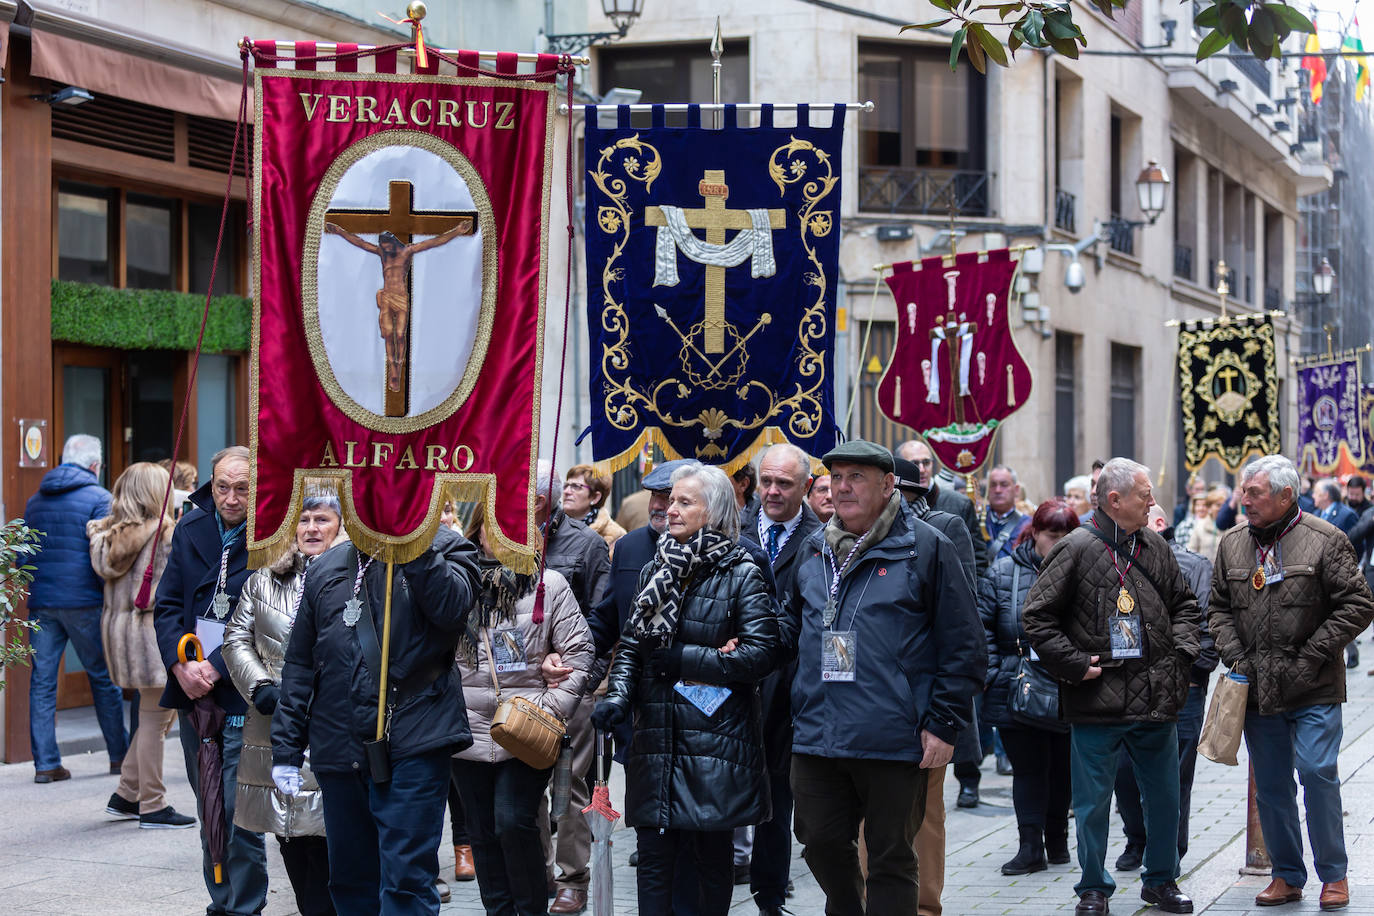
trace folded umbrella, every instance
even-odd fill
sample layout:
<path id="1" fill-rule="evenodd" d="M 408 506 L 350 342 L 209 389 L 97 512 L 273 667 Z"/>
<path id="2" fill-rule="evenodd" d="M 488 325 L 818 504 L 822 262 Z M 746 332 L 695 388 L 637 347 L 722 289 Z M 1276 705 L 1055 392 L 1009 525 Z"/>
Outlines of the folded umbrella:
<path id="1" fill-rule="evenodd" d="M 226 714 L 208 694 L 196 700 L 187 718 L 200 739 L 197 756 L 202 817 L 216 884 L 223 884 L 223 865 L 227 851 L 228 829 L 225 819 L 223 784 L 223 764 L 220 740 Z M 197 635 L 188 633 L 183 636 L 178 645 L 178 658 L 181 663 L 203 660 L 203 649 Z"/>
<path id="2" fill-rule="evenodd" d="M 594 760 L 595 780 L 590 804 L 582 810 L 592 832 L 590 898 L 594 916 L 614 916 L 614 886 L 611 857 L 611 835 L 621 815 L 611 807 L 608 783 L 612 761 L 609 733 L 597 730 L 594 743 Z"/>

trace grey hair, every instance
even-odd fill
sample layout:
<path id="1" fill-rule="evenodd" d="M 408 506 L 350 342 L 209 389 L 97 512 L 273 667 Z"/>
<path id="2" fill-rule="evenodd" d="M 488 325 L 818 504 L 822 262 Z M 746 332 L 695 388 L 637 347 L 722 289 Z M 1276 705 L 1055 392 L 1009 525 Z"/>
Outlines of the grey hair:
<path id="1" fill-rule="evenodd" d="M 1068 479 L 1063 485 L 1063 492 L 1066 497 L 1070 490 L 1077 489 L 1081 490 L 1087 499 L 1092 489 L 1092 481 L 1090 475 L 1078 475 Z"/>
<path id="2" fill-rule="evenodd" d="M 86 434 L 76 434 L 69 437 L 65 442 L 62 455 L 63 463 L 74 464 L 84 468 L 88 468 L 102 461 L 102 448 L 100 439 L 92 435 Z"/>
<path id="3" fill-rule="evenodd" d="M 231 458 L 240 459 L 251 463 L 251 453 L 247 447 L 240 445 L 231 445 L 220 450 L 213 455 L 211 461 L 211 465 L 212 475 L 220 463 L 225 460 Z"/>
<path id="4" fill-rule="evenodd" d="M 720 468 L 695 462 L 678 468 L 671 475 L 671 483 L 675 484 L 684 479 L 695 478 L 700 483 L 706 503 L 707 515 L 705 526 L 724 535 L 733 542 L 737 542 L 740 535 L 739 509 L 736 502 L 734 488 L 730 478 Z"/>
<path id="5" fill-rule="evenodd" d="M 1253 477 L 1261 472 L 1268 475 L 1271 495 L 1278 496 L 1285 487 L 1291 488 L 1294 498 L 1299 494 L 1301 485 L 1297 470 L 1293 464 L 1287 457 L 1280 455 L 1265 455 L 1247 464 L 1242 472 L 1241 483 L 1242 488 Z"/>
<path id="6" fill-rule="evenodd" d="M 550 460 L 541 459 L 537 463 L 535 497 L 543 496 L 550 501 L 550 512 L 555 505 L 561 505 L 561 500 L 563 481 Z M 552 490 L 553 496 L 549 495 Z"/>
<path id="7" fill-rule="evenodd" d="M 1115 492 L 1121 494 L 1127 493 L 1134 487 L 1134 478 L 1141 473 L 1149 477 L 1149 468 L 1128 458 L 1117 457 L 1109 460 L 1102 469 L 1097 482 L 1097 491 L 1099 504 L 1105 504 L 1105 495 Z"/>
<path id="8" fill-rule="evenodd" d="M 1341 503 L 1342 497 L 1340 485 L 1333 479 L 1327 478 L 1318 482 L 1316 486 L 1325 491 L 1329 499 L 1334 503 Z"/>
<path id="9" fill-rule="evenodd" d="M 311 511 L 321 509 L 329 509 L 342 519 L 341 505 L 338 496 L 332 492 L 325 490 L 308 491 L 302 502 L 302 511 Z"/>
<path id="10" fill-rule="evenodd" d="M 769 455 L 776 453 L 789 455 L 795 463 L 797 472 L 795 478 L 798 483 L 804 484 L 809 480 L 811 469 L 811 461 L 809 455 L 802 449 L 794 444 L 789 442 L 774 444 L 762 452 L 759 459 L 759 467 Z"/>
<path id="11" fill-rule="evenodd" d="M 990 474 L 995 471 L 1003 471 L 1009 474 L 1013 483 L 1019 485 L 1019 477 L 1013 468 L 1004 464 L 1000 464 L 991 468 L 988 473 Z"/>

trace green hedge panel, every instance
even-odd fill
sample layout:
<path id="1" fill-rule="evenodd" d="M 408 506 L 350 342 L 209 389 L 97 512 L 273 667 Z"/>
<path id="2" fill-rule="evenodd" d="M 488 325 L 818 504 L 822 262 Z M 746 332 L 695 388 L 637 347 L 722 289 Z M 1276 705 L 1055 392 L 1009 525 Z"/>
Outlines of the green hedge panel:
<path id="1" fill-rule="evenodd" d="M 204 295 L 157 290 L 117 289 L 101 285 L 53 280 L 51 297 L 52 340 L 111 348 L 194 350 L 204 305 Z M 250 343 L 252 312 L 250 300 L 236 296 L 220 296 L 212 298 L 203 345 L 204 352 L 248 351 Z"/>

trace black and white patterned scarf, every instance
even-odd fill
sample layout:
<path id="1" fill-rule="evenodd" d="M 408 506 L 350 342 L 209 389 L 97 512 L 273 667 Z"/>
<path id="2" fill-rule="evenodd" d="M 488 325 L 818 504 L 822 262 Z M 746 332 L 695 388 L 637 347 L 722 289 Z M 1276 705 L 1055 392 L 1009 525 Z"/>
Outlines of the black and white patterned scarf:
<path id="1" fill-rule="evenodd" d="M 635 599 L 629 625 L 637 639 L 665 646 L 670 645 L 676 633 L 683 592 L 690 577 L 696 569 L 713 564 L 726 556 L 735 547 L 734 542 L 719 532 L 701 528 L 683 544 L 667 534 L 659 539 L 651 575 Z"/>

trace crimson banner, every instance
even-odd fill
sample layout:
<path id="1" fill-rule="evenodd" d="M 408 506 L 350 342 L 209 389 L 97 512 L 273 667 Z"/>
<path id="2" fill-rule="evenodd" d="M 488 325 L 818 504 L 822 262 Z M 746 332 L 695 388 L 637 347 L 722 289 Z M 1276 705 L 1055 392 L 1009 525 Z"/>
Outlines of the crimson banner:
<path id="1" fill-rule="evenodd" d="M 999 425 L 1029 399 L 1032 382 L 1030 369 L 1015 344 L 1008 317 L 1008 294 L 1016 266 L 1008 249 L 958 254 L 949 267 L 941 256 L 896 264 L 887 282 L 897 306 L 897 332 L 893 355 L 877 389 L 877 404 L 885 416 L 918 431 L 944 466 L 958 473 L 972 473 L 986 461 Z"/>
<path id="2" fill-rule="evenodd" d="M 330 479 L 338 485 L 347 531 L 359 548 L 382 559 L 405 563 L 430 544 L 446 497 L 485 501 L 493 547 L 507 564 L 531 567 L 539 537 L 530 505 L 537 442 L 556 56 L 540 56 L 537 78 L 518 77 L 515 54 L 498 57 L 499 79 L 461 66 L 455 75 L 357 72 L 357 60 L 339 60 L 334 71 L 315 70 L 298 47 L 296 69 L 257 69 L 253 175 L 255 303 L 251 375 L 254 478 L 249 520 L 252 565 L 269 562 L 292 544 L 305 480 Z M 374 63 L 377 70 L 395 69 L 395 53 Z"/>

